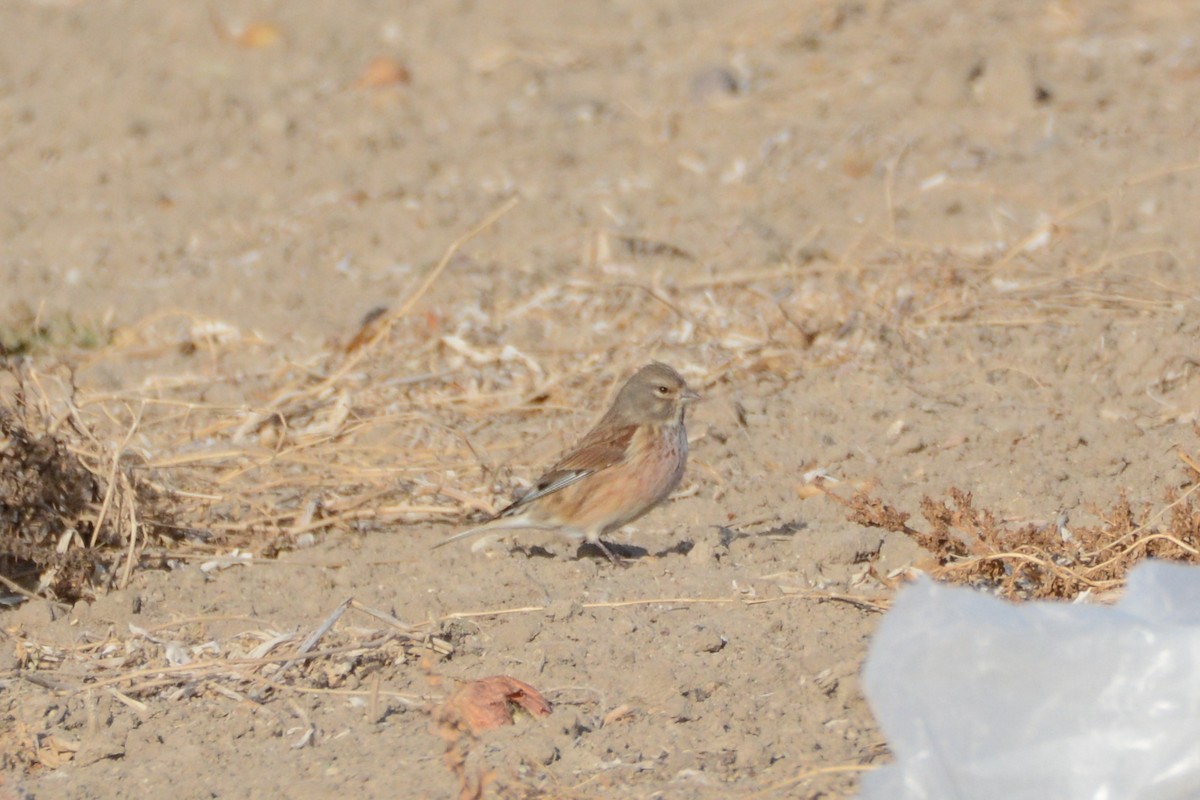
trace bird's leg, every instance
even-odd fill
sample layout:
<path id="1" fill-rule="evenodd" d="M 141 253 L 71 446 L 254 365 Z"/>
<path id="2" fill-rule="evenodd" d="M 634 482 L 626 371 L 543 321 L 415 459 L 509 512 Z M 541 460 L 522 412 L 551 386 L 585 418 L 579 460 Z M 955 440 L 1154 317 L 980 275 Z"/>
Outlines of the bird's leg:
<path id="1" fill-rule="evenodd" d="M 614 554 L 602 540 L 597 539 L 594 543 L 609 560 L 614 566 L 626 566 L 626 562 L 622 559 Z"/>

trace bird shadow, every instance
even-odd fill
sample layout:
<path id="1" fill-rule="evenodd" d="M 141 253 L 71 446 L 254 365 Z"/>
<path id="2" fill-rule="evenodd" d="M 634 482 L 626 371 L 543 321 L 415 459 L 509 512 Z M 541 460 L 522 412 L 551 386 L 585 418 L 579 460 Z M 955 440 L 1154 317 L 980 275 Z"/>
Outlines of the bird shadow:
<path id="1" fill-rule="evenodd" d="M 783 538 L 792 537 L 809 527 L 807 522 L 802 520 L 785 521 L 768 529 L 750 532 L 736 529 L 725 526 L 717 526 L 720 545 L 728 549 L 734 542 L 743 539 L 751 539 L 764 537 Z"/>
<path id="2" fill-rule="evenodd" d="M 686 556 L 694 549 L 695 543 L 690 540 L 680 540 L 673 545 L 657 552 L 653 555 L 657 558 L 661 558 L 670 555 L 679 555 Z"/>
<path id="3" fill-rule="evenodd" d="M 686 555 L 695 547 L 691 540 L 681 540 L 667 548 L 651 553 L 648 549 L 635 545 L 625 544 L 603 543 L 610 553 L 622 562 L 636 561 L 652 555 L 655 559 L 672 555 Z M 575 557 L 604 561 L 609 561 L 609 556 L 601 546 L 584 541 L 579 546 Z M 516 548 L 530 559 L 536 558 L 555 559 L 560 556 L 539 544 L 527 547 Z"/>
<path id="4" fill-rule="evenodd" d="M 588 542 L 582 542 L 577 551 L 577 558 L 589 558 L 609 560 L 609 553 L 620 561 L 640 559 L 648 555 L 649 551 L 644 548 L 633 545 L 617 544 L 606 542 L 601 545 Z M 608 553 L 604 552 L 607 547 Z"/>

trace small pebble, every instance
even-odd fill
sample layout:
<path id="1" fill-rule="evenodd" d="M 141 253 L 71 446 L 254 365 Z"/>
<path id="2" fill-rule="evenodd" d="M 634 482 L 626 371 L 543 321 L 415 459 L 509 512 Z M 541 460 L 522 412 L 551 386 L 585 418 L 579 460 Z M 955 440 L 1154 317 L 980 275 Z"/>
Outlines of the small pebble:
<path id="1" fill-rule="evenodd" d="M 722 67 L 712 67 L 701 70 L 694 75 L 690 83 L 690 94 L 694 102 L 705 103 L 734 96 L 740 92 L 740 88 L 737 78 L 729 69 Z"/>

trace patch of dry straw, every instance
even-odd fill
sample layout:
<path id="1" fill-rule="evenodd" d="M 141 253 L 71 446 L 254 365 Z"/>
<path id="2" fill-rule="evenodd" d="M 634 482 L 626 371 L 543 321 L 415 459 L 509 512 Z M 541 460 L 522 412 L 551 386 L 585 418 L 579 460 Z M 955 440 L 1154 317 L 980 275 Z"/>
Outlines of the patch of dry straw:
<path id="1" fill-rule="evenodd" d="M 12 423 L 6 442 L 23 438 L 64 454 L 62 473 L 78 473 L 74 495 L 87 495 L 81 507 L 63 507 L 35 545 L 44 552 L 34 559 L 16 527 L 0 519 L 0 559 L 19 562 L 19 589 L 74 599 L 90 593 L 89 582 L 122 587 L 139 564 L 157 565 L 189 553 L 204 556 L 242 546 L 263 555 L 304 544 L 321 530 L 455 520 L 492 512 L 535 467 L 592 420 L 619 381 L 651 357 L 670 362 L 710 396 L 758 382 L 783 386 L 806 367 L 872 359 L 883 343 L 951 325 L 1022 325 L 1061 320 L 1077 307 L 1135 316 L 1172 311 L 1182 298 L 1179 290 L 1121 270 L 1132 259 L 1164 255 L 1120 252 L 1115 237 L 1101 253 L 1069 250 L 1074 239 L 1053 234 L 1089 214 L 1102 218 L 1118 192 L 1162 180 L 1166 172 L 1084 200 L 1056 215 L 1009 248 L 966 254 L 867 233 L 836 260 L 820 249 L 821 230 L 813 230 L 774 263 L 738 270 L 707 263 L 680 244 L 600 231 L 576 267 L 534 276 L 476 263 L 465 250 L 516 205 L 510 199 L 448 246 L 442 258 L 389 307 L 378 309 L 342 340 L 300 350 L 191 313 L 166 311 L 114 334 L 112 343 L 99 351 L 34 358 L 2 357 L 0 405 Z"/>

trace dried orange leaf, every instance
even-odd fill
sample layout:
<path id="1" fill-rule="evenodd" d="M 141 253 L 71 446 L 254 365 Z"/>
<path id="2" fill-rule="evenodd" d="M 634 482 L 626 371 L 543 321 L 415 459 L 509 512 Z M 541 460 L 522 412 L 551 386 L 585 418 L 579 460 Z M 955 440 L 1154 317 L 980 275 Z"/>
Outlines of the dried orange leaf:
<path id="1" fill-rule="evenodd" d="M 438 715 L 442 720 L 468 727 L 474 734 L 512 724 L 514 706 L 522 709 L 534 716 L 548 716 L 552 710 L 550 704 L 538 691 L 528 684 L 508 676 L 492 676 L 464 684 L 443 703 Z"/>
<path id="2" fill-rule="evenodd" d="M 72 760 L 79 749 L 79 744 L 55 735 L 47 735 L 38 737 L 36 745 L 36 758 L 44 766 L 50 769 L 55 769 L 64 765 Z"/>
<path id="3" fill-rule="evenodd" d="M 215 11 L 210 9 L 210 22 L 218 38 L 222 41 L 235 44 L 242 47 L 259 49 L 273 46 L 281 41 L 283 37 L 281 30 L 273 23 L 262 21 L 256 21 L 240 28 L 229 28 Z"/>
<path id="4" fill-rule="evenodd" d="M 617 722 L 631 718 L 636 713 L 634 708 L 627 704 L 623 704 L 607 712 L 602 720 L 601 727 L 606 727 Z"/>
<path id="5" fill-rule="evenodd" d="M 355 82 L 355 87 L 379 87 L 400 84 L 408 84 L 411 80 L 411 74 L 407 66 L 399 60 L 385 56 L 379 56 L 371 60 Z"/>
<path id="6" fill-rule="evenodd" d="M 279 28 L 271 22 L 252 22 L 234 36 L 234 41 L 241 46 L 256 49 L 273 46 L 282 40 L 282 34 Z"/>
<path id="7" fill-rule="evenodd" d="M 388 325 L 391 321 L 388 315 L 388 308 L 384 306 L 377 306 L 369 311 L 363 318 L 358 331 L 345 348 L 345 353 L 352 353 L 371 343 L 384 332 L 384 326 Z"/>

